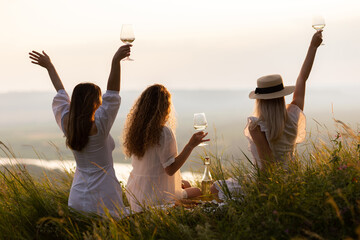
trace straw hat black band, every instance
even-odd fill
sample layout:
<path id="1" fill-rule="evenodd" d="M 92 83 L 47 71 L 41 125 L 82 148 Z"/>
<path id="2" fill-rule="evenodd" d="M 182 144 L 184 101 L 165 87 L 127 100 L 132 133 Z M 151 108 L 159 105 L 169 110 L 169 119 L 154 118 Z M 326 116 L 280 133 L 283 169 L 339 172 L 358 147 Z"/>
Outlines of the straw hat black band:
<path id="1" fill-rule="evenodd" d="M 283 83 L 280 84 L 275 86 L 263 88 L 256 88 L 255 90 L 255 94 L 267 94 L 276 92 L 280 91 L 284 89 Z"/>

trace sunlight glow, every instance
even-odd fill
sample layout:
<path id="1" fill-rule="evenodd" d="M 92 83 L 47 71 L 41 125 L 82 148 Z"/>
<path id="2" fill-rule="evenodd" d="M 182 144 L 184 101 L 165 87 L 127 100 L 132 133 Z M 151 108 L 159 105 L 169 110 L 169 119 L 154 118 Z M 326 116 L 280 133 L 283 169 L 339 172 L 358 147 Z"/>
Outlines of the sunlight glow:
<path id="1" fill-rule="evenodd" d="M 200 88 L 241 88 L 251 86 L 253 80 L 264 73 L 280 72 L 293 81 L 298 71 L 313 30 L 310 25 L 313 14 L 322 14 L 328 23 L 324 30 L 327 46 L 321 49 L 320 60 L 313 74 L 321 76 L 329 83 L 336 85 L 339 74 L 329 71 L 335 69 L 346 74 L 346 82 L 350 84 L 354 83 L 351 76 L 358 76 L 360 70 L 352 67 L 359 61 L 359 48 L 360 32 L 353 29 L 360 29 L 360 2 L 356 1 L 325 0 L 315 1 L 308 0 L 240 1 L 168 1 L 164 0 L 146 1 L 122 1 L 112 0 L 104 2 L 81 0 L 77 1 L 17 0 L 1 0 L 0 5 L 0 19 L 4 33 L 0 40 L 2 57 L 0 61 L 1 70 L 0 77 L 2 85 L 1 92 L 14 91 L 49 91 L 53 88 L 47 80 L 46 72 L 30 64 L 27 58 L 27 52 L 34 49 L 48 51 L 66 85 L 71 87 L 80 81 L 91 81 L 102 83 L 106 80 L 112 55 L 120 45 L 120 31 L 122 23 L 133 23 L 136 37 L 132 51 L 136 62 L 124 64 L 123 76 L 125 80 L 123 86 L 127 89 L 139 89 L 154 82 L 166 83 L 171 88 L 195 89 Z M 320 85 L 324 80 L 319 80 Z"/>

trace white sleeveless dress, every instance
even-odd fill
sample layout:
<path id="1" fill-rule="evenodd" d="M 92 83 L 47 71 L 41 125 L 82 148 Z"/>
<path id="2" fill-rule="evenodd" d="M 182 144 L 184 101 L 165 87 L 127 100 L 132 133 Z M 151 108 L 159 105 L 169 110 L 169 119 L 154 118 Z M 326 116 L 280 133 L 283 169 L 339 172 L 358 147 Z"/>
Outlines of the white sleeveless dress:
<path id="1" fill-rule="evenodd" d="M 288 118 L 285 124 L 285 127 L 282 136 L 274 143 L 268 140 L 269 132 L 266 123 L 267 122 L 259 121 L 257 117 L 250 116 L 247 120 L 247 124 L 244 130 L 244 134 L 249 142 L 249 149 L 253 155 L 253 159 L 254 163 L 261 167 L 261 162 L 257 151 L 256 146 L 250 134 L 249 130 L 249 126 L 253 123 L 257 123 L 260 127 L 261 131 L 264 132 L 266 137 L 268 141 L 273 154 L 274 154 L 276 161 L 282 162 L 285 168 L 287 166 L 288 162 L 292 160 L 295 152 L 296 144 L 304 141 L 306 136 L 306 118 L 302 110 L 296 105 L 288 104 L 287 107 Z M 220 199 L 226 199 L 222 187 L 225 182 L 230 192 L 242 193 L 241 188 L 237 180 L 232 178 L 224 181 L 217 181 L 215 185 L 220 194 L 218 194 Z"/>
<path id="2" fill-rule="evenodd" d="M 102 105 L 95 111 L 95 122 L 97 129 L 97 134 L 89 137 L 89 142 L 82 151 L 72 151 L 76 161 L 76 168 L 72 184 L 68 201 L 68 206 L 80 211 L 104 214 L 104 206 L 112 216 L 119 216 L 119 211 L 125 211 L 124 205 L 122 199 L 122 190 L 114 170 L 112 152 L 115 148 L 115 144 L 113 139 L 109 133 L 119 109 L 121 99 L 118 92 L 108 90 L 102 97 Z M 64 116 L 69 113 L 70 100 L 68 95 L 65 90 L 59 90 L 53 100 L 52 106 L 56 121 L 62 131 L 66 135 L 63 124 Z"/>

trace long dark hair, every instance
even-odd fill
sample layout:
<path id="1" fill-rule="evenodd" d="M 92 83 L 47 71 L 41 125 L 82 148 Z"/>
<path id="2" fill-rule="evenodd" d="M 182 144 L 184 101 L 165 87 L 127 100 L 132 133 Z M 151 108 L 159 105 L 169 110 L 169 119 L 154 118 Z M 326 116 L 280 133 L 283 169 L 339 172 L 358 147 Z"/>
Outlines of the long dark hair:
<path id="1" fill-rule="evenodd" d="M 101 104 L 101 89 L 96 85 L 92 83 L 79 83 L 74 89 L 72 95 L 70 106 L 69 117 L 66 132 L 66 144 L 73 150 L 81 151 L 85 147 L 89 140 L 89 136 L 93 121 L 94 114 L 96 110 Z"/>
<path id="2" fill-rule="evenodd" d="M 171 95 L 167 89 L 162 85 L 156 84 L 145 89 L 132 108 L 127 117 L 126 123 L 124 128 L 123 139 L 124 152 L 129 157 L 133 154 L 139 158 L 144 156 L 146 150 L 150 147 L 159 144 L 162 130 L 169 118 L 171 110 Z"/>

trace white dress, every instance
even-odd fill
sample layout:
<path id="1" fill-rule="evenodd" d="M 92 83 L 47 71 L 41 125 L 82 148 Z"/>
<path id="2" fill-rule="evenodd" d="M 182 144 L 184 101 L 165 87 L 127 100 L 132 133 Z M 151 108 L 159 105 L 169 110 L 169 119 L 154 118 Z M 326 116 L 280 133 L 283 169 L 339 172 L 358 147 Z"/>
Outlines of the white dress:
<path id="1" fill-rule="evenodd" d="M 165 126 L 164 125 L 159 143 L 159 145 L 151 147 L 147 150 L 142 158 L 139 158 L 135 156 L 131 156 L 133 169 L 131 172 L 126 186 L 127 190 L 126 194 L 132 210 L 137 212 L 142 211 L 142 206 L 161 205 L 167 203 L 172 203 L 174 200 L 182 197 L 181 179 L 180 170 L 177 171 L 174 175 L 170 176 L 165 172 L 165 168 L 175 162 L 175 158 L 177 155 L 177 147 L 174 135 L 171 129 Z"/>
<path id="2" fill-rule="evenodd" d="M 267 128 L 266 123 L 258 120 L 258 118 L 252 116 L 248 118 L 244 133 L 247 138 L 249 142 L 249 148 L 254 158 L 255 164 L 256 162 L 260 168 L 261 164 L 257 150 L 249 131 L 249 127 L 252 122 L 257 123 L 260 127 L 261 131 L 264 132 L 276 161 L 281 162 L 286 166 L 288 162 L 293 159 L 295 151 L 296 144 L 304 141 L 306 136 L 306 119 L 304 114 L 300 108 L 296 105 L 292 104 L 288 104 L 287 107 L 288 118 L 285 124 L 283 133 L 278 140 L 274 143 L 269 140 L 269 132 Z"/>
<path id="3" fill-rule="evenodd" d="M 284 167 L 286 167 L 288 162 L 292 160 L 295 152 L 296 144 L 304 141 L 306 136 L 306 119 L 304 114 L 300 108 L 296 105 L 288 104 L 287 107 L 288 118 L 285 124 L 283 133 L 279 139 L 274 143 L 268 140 L 269 138 L 269 132 L 266 123 L 262 121 L 259 121 L 257 117 L 250 116 L 247 120 L 247 124 L 244 130 L 244 133 L 247 138 L 249 142 L 249 149 L 253 155 L 253 159 L 254 163 L 261 167 L 261 163 L 259 157 L 255 144 L 250 134 L 249 130 L 249 126 L 253 123 L 257 123 L 260 127 L 261 131 L 264 132 L 268 141 L 273 154 L 274 154 L 276 161 L 282 162 Z M 236 179 L 231 179 L 216 182 L 215 186 L 219 192 L 219 198 L 224 200 L 225 196 L 223 190 L 223 184 L 227 183 L 226 184 L 230 192 L 242 193 L 241 187 Z"/>
<path id="4" fill-rule="evenodd" d="M 119 109 L 121 99 L 118 92 L 108 90 L 102 97 L 102 105 L 95 111 L 95 122 L 97 129 L 97 134 L 89 137 L 89 141 L 82 151 L 72 151 L 76 161 L 76 168 L 72 184 L 68 201 L 68 206 L 80 211 L 91 212 L 102 214 L 104 213 L 104 207 L 106 207 L 112 216 L 119 216 L 118 212 L 124 210 L 124 205 L 122 199 L 122 191 L 119 182 L 116 177 L 113 165 L 112 151 L 114 150 L 115 146 L 114 140 L 109 133 Z M 54 97 L 52 106 L 56 121 L 62 131 L 66 134 L 63 124 L 64 116 L 69 113 L 70 100 L 68 95 L 65 90 L 59 90 L 56 96 Z"/>

